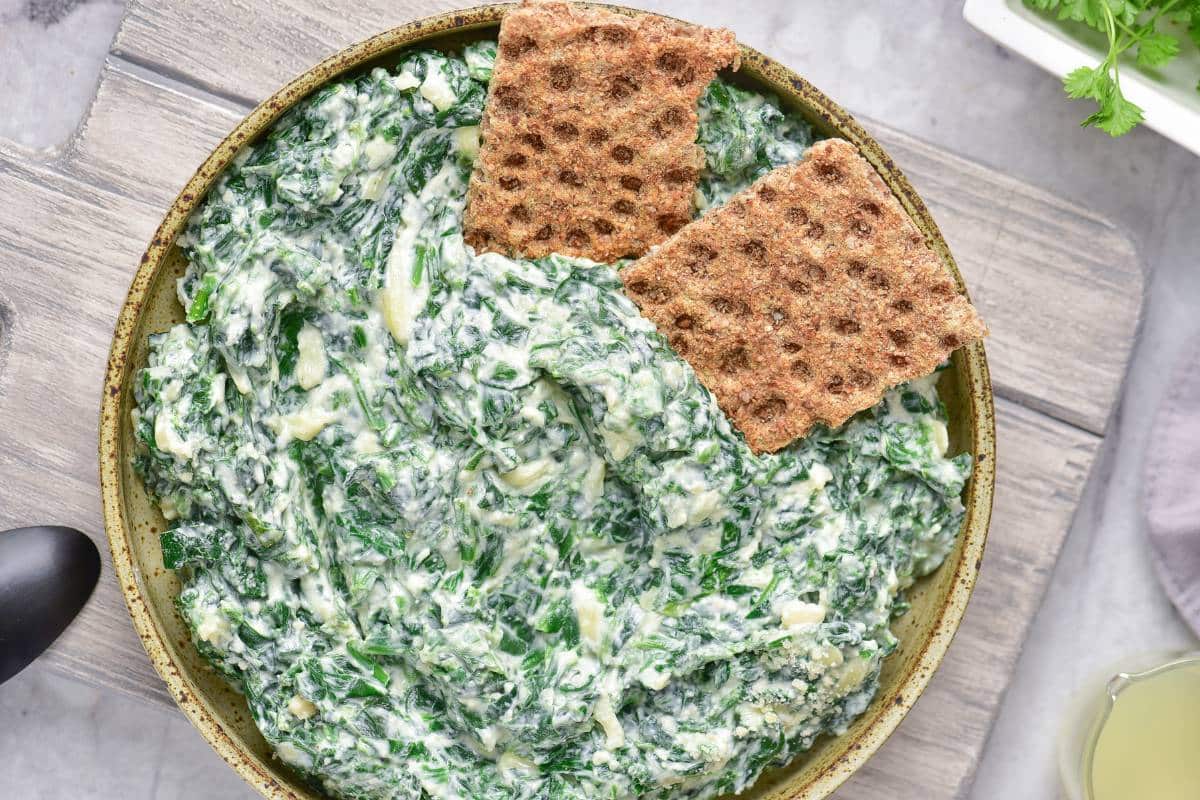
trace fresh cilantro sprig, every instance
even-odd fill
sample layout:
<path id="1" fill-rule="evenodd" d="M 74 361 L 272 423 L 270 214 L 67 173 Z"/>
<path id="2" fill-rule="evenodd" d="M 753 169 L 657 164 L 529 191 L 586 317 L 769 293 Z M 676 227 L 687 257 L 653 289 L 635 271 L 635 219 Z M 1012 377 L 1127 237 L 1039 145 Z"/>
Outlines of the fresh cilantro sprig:
<path id="1" fill-rule="evenodd" d="M 1090 99 L 1096 102 L 1098 109 L 1081 123 L 1084 127 L 1096 126 L 1115 137 L 1125 134 L 1143 121 L 1143 110 L 1124 96 L 1120 82 L 1120 57 L 1127 51 L 1136 48 L 1136 63 L 1142 67 L 1159 68 L 1179 55 L 1181 40 L 1173 31 L 1184 31 L 1200 46 L 1200 0 L 1023 0 L 1028 7 L 1055 13 L 1059 19 L 1081 22 L 1105 34 L 1109 44 L 1107 55 L 1096 67 L 1081 66 L 1067 75 L 1063 81 L 1067 94 L 1074 99 Z"/>

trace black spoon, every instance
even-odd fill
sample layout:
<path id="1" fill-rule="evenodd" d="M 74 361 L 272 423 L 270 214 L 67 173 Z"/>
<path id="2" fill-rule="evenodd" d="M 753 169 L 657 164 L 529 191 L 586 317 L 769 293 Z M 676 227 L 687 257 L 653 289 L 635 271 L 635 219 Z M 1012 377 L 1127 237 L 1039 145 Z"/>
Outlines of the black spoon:
<path id="1" fill-rule="evenodd" d="M 85 604 L 97 583 L 100 569 L 100 557 L 94 543 L 77 529 L 58 526 L 37 526 L 0 532 L 0 684 L 14 676 L 35 659 L 63 632 Z"/>

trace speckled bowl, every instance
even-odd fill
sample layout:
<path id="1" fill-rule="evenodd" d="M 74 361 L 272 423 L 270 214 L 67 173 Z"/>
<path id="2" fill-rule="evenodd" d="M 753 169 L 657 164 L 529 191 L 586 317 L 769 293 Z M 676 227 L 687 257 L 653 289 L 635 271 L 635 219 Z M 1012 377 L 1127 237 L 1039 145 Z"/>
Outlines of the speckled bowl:
<path id="1" fill-rule="evenodd" d="M 494 37 L 505 6 L 497 4 L 411 22 L 347 48 L 296 78 L 250 113 L 210 155 L 172 204 L 141 261 L 117 322 L 103 392 L 99 449 L 104 517 L 115 567 L 134 625 L 150 657 L 184 712 L 223 758 L 266 797 L 315 799 L 320 797 L 275 758 L 253 724 L 243 699 L 209 668 L 192 645 L 172 602 L 181 588 L 173 573 L 163 568 L 158 538 L 165 524 L 129 465 L 135 444 L 130 420 L 135 372 L 145 363 L 148 336 L 183 320 L 175 295 L 175 283 L 185 265 L 174 240 L 215 179 L 243 146 L 257 138 L 289 107 L 327 82 L 373 67 L 393 64 L 400 49 L 418 44 L 449 49 L 476 38 Z M 880 693 L 863 716 L 841 737 L 824 739 L 790 765 L 767 774 L 744 796 L 756 798 L 814 800 L 825 797 L 844 781 L 885 741 L 915 702 L 944 655 L 965 610 L 982 557 L 991 509 L 994 479 L 994 432 L 993 403 L 984 348 L 976 343 L 957 352 L 940 385 L 949 410 L 952 449 L 974 455 L 976 471 L 965 492 L 966 518 L 959 541 L 945 564 L 912 591 L 912 611 L 894 624 L 902 644 L 883 669 Z M 742 68 L 734 80 L 774 94 L 804 115 L 820 132 L 852 141 L 878 171 L 961 286 L 961 278 L 945 243 L 921 199 L 881 147 L 846 112 L 802 78 L 764 55 L 742 46 Z"/>

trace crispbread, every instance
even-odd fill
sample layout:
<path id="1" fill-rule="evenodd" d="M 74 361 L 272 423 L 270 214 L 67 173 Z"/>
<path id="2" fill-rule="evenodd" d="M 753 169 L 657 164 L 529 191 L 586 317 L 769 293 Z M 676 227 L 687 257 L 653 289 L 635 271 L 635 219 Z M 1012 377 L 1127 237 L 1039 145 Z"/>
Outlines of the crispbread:
<path id="1" fill-rule="evenodd" d="M 736 40 L 731 32 L 697 27 L 651 15 L 632 17 L 555 2 L 527 2 L 503 17 L 496 61 L 482 124 L 482 144 L 470 182 L 465 220 L 466 240 L 476 249 L 537 258 L 554 252 L 608 262 L 643 253 L 691 220 L 693 193 L 704 156 L 697 145 L 697 100 L 719 68 L 737 62 Z"/>
<path id="2" fill-rule="evenodd" d="M 776 451 L 821 422 L 833 427 L 878 402 L 887 388 L 931 372 L 955 349 L 986 334 L 983 322 L 875 170 L 847 141 L 834 139 L 816 143 L 801 162 L 775 169 L 720 207 L 679 231 L 654 252 L 621 272 L 627 292 L 691 366 L 756 452 Z"/>

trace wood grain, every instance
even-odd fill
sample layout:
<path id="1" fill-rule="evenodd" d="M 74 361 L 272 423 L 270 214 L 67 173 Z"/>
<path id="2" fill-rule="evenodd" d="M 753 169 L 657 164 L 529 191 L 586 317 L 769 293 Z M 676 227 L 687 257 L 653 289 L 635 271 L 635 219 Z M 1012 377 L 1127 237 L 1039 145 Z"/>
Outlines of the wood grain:
<path id="1" fill-rule="evenodd" d="M 194 168 L 248 106 L 308 65 L 354 39 L 452 3 L 366 0 L 350 14 L 332 0 L 132 1 L 89 117 L 76 139 L 54 163 L 38 166 L 0 150 L 0 358 L 0 527 L 48 521 L 74 525 L 94 536 L 105 555 L 104 577 L 84 614 L 46 656 L 54 668 L 157 703 L 171 703 L 133 633 L 108 563 L 99 510 L 95 463 L 98 395 L 112 324 L 137 262 L 162 212 Z M 944 798 L 959 796 L 968 784 L 1033 614 L 1037 608 L 1093 459 L 1127 360 L 1141 298 L 1141 273 L 1130 241 L 1101 218 L 1017 181 L 869 121 L 865 122 L 927 199 L 954 250 L 977 302 L 994 331 L 988 347 L 998 396 L 999 473 L 991 538 L 975 597 L 945 663 L 908 718 L 875 758 L 838 795 L 845 798 Z"/>
<path id="2" fill-rule="evenodd" d="M 55 666 L 87 680 L 167 702 L 168 697 L 135 636 L 110 567 L 100 511 L 96 461 L 98 410 L 103 372 L 114 322 L 145 241 L 155 228 L 158 207 L 124 198 L 65 177 L 52 169 L 20 165 L 0 154 L 0 245 L 0 284 L 11 312 L 7 363 L 0 380 L 0 529 L 41 522 L 74 526 L 92 536 L 103 553 L 101 584 L 79 618 L 45 657 Z"/>
<path id="3" fill-rule="evenodd" d="M 1096 433 L 1103 433 L 1129 358 L 1142 300 L 1142 276 L 1135 248 L 1127 236 L 1098 215 L 1030 185 L 866 119 L 863 125 L 880 140 L 927 202 L 957 260 L 981 314 L 993 331 L 986 343 L 995 387 L 999 394 Z"/>
<path id="4" fill-rule="evenodd" d="M 208 0 L 163 2 L 137 0 L 130 2 L 111 52 L 171 77 L 178 77 L 217 96 L 255 105 L 283 83 L 334 52 L 354 42 L 413 19 L 478 4 L 465 0 L 365 0 L 354 3 L 352 14 L 338 0 Z"/>
<path id="5" fill-rule="evenodd" d="M 80 179 L 165 210 L 208 154 L 248 110 L 199 93 L 161 79 L 156 85 L 132 73 L 129 66 L 109 60 L 104 66 L 92 110 L 56 165 Z"/>

